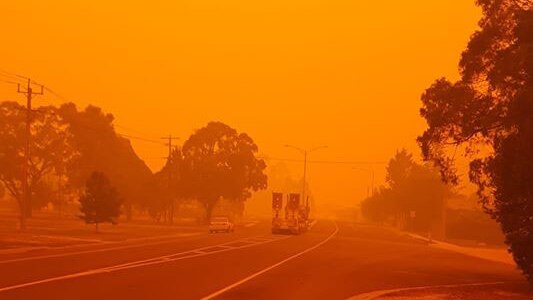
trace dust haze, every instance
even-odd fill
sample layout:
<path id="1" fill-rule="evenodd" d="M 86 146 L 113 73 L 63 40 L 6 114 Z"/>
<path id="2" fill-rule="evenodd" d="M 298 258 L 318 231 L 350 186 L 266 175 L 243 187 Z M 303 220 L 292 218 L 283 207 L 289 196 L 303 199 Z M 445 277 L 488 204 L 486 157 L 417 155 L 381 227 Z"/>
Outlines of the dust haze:
<path id="1" fill-rule="evenodd" d="M 0 70 L 0 299 L 69 299 L 73 298 L 162 299 L 531 299 L 533 277 L 533 189 L 532 29 L 533 9 L 531 1 L 515 0 L 373 2 L 335 1 L 153 1 L 149 3 L 119 3 L 53 0 L 49 1 L 4 1 L 0 21 L 3 30 Z"/>

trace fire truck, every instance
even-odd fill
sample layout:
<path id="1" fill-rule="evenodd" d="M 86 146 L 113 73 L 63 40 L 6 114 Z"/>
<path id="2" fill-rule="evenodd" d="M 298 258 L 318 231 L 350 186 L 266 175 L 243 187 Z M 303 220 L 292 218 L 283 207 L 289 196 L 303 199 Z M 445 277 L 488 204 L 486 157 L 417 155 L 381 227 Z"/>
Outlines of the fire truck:
<path id="1" fill-rule="evenodd" d="M 278 193 L 274 192 L 272 200 L 273 217 L 272 220 L 272 233 L 277 234 L 288 233 L 297 235 L 308 230 L 309 226 L 309 218 L 310 208 L 308 198 L 305 204 L 300 201 L 300 194 L 294 193 L 286 195 L 286 200 L 285 202 L 283 193 Z"/>

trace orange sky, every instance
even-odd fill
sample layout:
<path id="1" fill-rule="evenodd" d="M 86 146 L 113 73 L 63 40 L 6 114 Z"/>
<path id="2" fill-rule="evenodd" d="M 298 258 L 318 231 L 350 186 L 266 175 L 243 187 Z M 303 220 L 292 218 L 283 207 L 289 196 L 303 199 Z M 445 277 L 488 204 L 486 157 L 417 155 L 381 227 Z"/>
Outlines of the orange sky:
<path id="1" fill-rule="evenodd" d="M 312 158 L 322 160 L 387 161 L 398 148 L 404 147 L 419 154 L 414 139 L 425 129 L 425 123 L 418 115 L 420 93 L 439 76 L 457 77 L 457 62 L 481 14 L 472 1 L 350 1 L 346 0 L 260 1 L 154 0 L 150 1 L 56 0 L 39 1 L 13 0 L 3 2 L 0 17 L 2 44 L 0 51 L 0 69 L 31 76 L 81 106 L 93 103 L 114 114 L 121 132 L 156 139 L 169 133 L 185 138 L 194 130 L 213 120 L 219 120 L 251 135 L 259 145 L 262 153 L 275 157 L 298 158 L 299 154 L 281 146 L 288 143 L 305 147 L 328 145 L 329 149 L 315 153 Z M 309 171 L 312 187 L 320 203 L 350 204 L 366 195 L 369 175 L 345 165 L 311 165 Z M 133 140 L 136 151 L 154 170 L 161 166 L 166 151 L 165 146 Z M 12 86 L 0 83 L 0 99 L 22 100 Z M 35 104 L 62 103 L 61 99 L 49 94 L 35 100 Z M 384 165 L 375 165 L 377 185 L 383 181 Z M 295 176 L 301 176 L 301 165 L 290 163 Z"/>

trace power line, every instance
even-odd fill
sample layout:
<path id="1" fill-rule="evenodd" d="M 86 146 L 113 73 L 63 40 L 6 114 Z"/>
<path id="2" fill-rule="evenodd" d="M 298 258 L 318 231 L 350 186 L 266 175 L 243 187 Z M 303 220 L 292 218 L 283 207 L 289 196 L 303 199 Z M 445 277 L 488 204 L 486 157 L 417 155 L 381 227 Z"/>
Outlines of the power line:
<path id="1" fill-rule="evenodd" d="M 9 80 L 0 79 L 0 82 L 2 82 L 10 84 L 17 85 L 21 83 Z"/>
<path id="2" fill-rule="evenodd" d="M 51 89 L 47 87 L 45 87 L 45 90 L 62 100 L 66 102 L 70 102 L 70 100 L 69 100 L 65 97 Z"/>
<path id="3" fill-rule="evenodd" d="M 20 81 L 26 81 L 30 79 L 30 78 L 27 77 L 22 75 L 11 72 L 6 71 L 2 69 L 0 69 L 0 73 L 3 73 L 6 77 L 8 76 L 14 78 L 15 78 Z"/>
<path id="4" fill-rule="evenodd" d="M 66 102 L 70 102 L 70 100 L 59 93 L 48 87 L 46 87 L 27 77 L 22 75 L 0 69 L 0 75 L 13 79 L 11 80 L 0 79 L 1 82 L 17 85 L 21 83 L 13 80 L 23 81 L 23 79 L 28 81 L 28 84 L 36 84 L 51 94 Z M 389 161 L 340 161 L 318 160 L 309 160 L 308 163 L 321 164 L 328 164 L 351 165 L 366 165 L 387 164 Z M 116 132 L 116 134 L 125 138 L 131 139 L 162 145 L 171 146 L 172 137 L 165 137 L 164 140 L 170 140 L 170 142 L 166 143 L 145 136 L 145 137 Z M 259 157 L 266 160 L 270 160 L 302 163 L 304 160 L 272 157 Z M 146 133 L 134 129 L 117 124 L 113 124 L 114 127 L 120 128 L 134 132 L 139 133 L 144 135 Z"/>
<path id="5" fill-rule="evenodd" d="M 71 101 L 60 93 L 35 81 L 25 76 L 15 73 L 7 71 L 0 69 L 0 75 L 10 79 L 11 80 L 0 79 L 0 81 L 11 84 L 18 85 L 24 80 L 28 82 L 28 85 L 34 84 L 39 85 L 41 89 L 45 90 L 50 94 L 67 103 Z M 155 139 L 147 137 L 142 137 L 137 135 L 133 135 L 116 132 L 116 134 L 125 138 L 138 140 L 156 144 L 161 145 L 166 145 L 168 144 Z M 146 134 L 134 129 L 133 129 L 117 124 L 113 124 L 113 126 L 127 130 L 144 135 Z M 47 104 L 53 105 L 49 100 Z M 89 128 L 86 124 L 84 127 Z M 90 128 L 95 130 L 94 128 Z"/>
<path id="6" fill-rule="evenodd" d="M 157 138 L 153 138 L 155 135 L 150 134 L 146 132 L 140 131 L 136 129 L 130 128 L 132 127 L 127 127 L 120 124 L 114 123 L 113 122 L 113 126 L 128 131 L 144 136 L 144 138 L 155 140 L 157 140 Z"/>
<path id="7" fill-rule="evenodd" d="M 136 136 L 131 135 L 118 132 L 115 133 L 118 135 L 126 138 L 133 139 L 148 142 L 160 145 L 166 145 L 168 144 L 160 141 L 147 138 Z"/>
<path id="8" fill-rule="evenodd" d="M 371 165 L 386 164 L 389 162 L 387 161 L 338 161 L 318 160 L 308 160 L 308 163 L 323 164 L 333 164 L 354 165 Z M 270 157 L 257 157 L 266 160 L 282 161 L 289 162 L 294 162 L 303 163 L 304 161 L 305 160 L 297 159 L 280 158 Z"/>
<path id="9" fill-rule="evenodd" d="M 0 79 L 1 82 L 9 83 L 10 84 L 18 85 L 22 82 L 13 81 L 15 80 L 22 81 L 22 79 L 27 80 L 29 87 L 32 83 L 40 86 L 42 90 L 45 90 L 56 97 L 65 102 L 72 102 L 67 98 L 63 96 L 63 95 L 56 91 L 39 83 L 38 82 L 27 77 L 19 74 L 7 71 L 0 69 L 0 75 L 12 79 L 10 80 Z M 116 134 L 127 138 L 139 140 L 154 143 L 161 145 L 167 145 L 164 143 L 153 139 L 125 134 L 122 134 L 116 131 Z M 113 126 L 140 133 L 139 131 L 122 126 L 121 125 L 113 124 Z M 47 101 L 49 105 L 54 105 L 48 101 Z M 89 127 L 88 125 L 83 127 Z"/>
<path id="10" fill-rule="evenodd" d="M 324 164 L 343 164 L 347 165 L 366 164 L 370 165 L 379 164 L 386 164 L 389 162 L 387 161 L 323 161 L 319 160 L 317 161 L 310 161 L 311 163 Z"/>

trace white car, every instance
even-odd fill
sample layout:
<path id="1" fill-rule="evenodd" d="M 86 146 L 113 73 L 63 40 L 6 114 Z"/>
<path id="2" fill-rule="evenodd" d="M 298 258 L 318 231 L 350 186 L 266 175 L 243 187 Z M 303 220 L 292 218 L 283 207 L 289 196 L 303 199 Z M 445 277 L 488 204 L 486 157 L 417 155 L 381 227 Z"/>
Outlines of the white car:
<path id="1" fill-rule="evenodd" d="M 230 220 L 228 217 L 215 217 L 213 218 L 212 218 L 209 224 L 209 231 L 210 233 L 219 232 L 233 232 L 234 230 L 234 225 Z"/>

